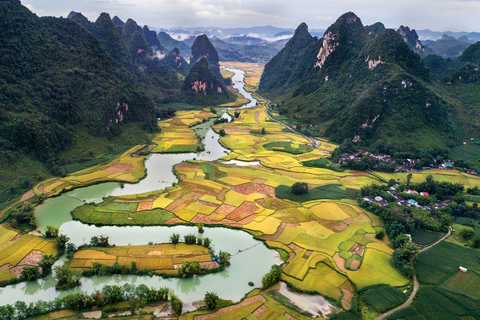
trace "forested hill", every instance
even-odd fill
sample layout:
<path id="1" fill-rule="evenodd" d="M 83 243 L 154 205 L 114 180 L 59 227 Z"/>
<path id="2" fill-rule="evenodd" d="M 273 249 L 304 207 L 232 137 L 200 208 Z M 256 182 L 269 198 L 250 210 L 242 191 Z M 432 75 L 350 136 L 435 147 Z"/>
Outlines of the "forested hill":
<path id="1" fill-rule="evenodd" d="M 41 19 L 21 5 L 19 0 L 1 0 L 0 5 L 0 140 L 1 186 L 4 190 L 10 183 L 14 188 L 19 182 L 15 180 L 26 172 L 32 181 L 37 172 L 49 172 L 58 174 L 61 164 L 69 161 L 68 154 L 62 154 L 67 159 L 59 160 L 59 154 L 70 149 L 76 156 L 93 152 L 99 139 L 113 139 L 125 129 L 132 130 L 139 136 L 145 136 L 141 132 L 156 130 L 155 110 L 152 100 L 142 87 L 137 84 L 135 76 L 128 72 L 104 50 L 95 37 L 77 23 L 67 19 L 47 17 Z M 83 150 L 76 149 L 81 145 Z"/>
<path id="2" fill-rule="evenodd" d="M 267 64 L 259 86 L 259 91 L 279 104 L 279 111 L 295 117 L 306 124 L 312 124 L 320 128 L 318 133 L 339 142 L 347 140 L 366 145 L 380 141 L 409 146 L 452 146 L 471 134 L 478 134 L 478 127 L 474 120 L 479 118 L 477 108 L 479 100 L 472 104 L 472 94 L 469 101 L 455 93 L 458 85 L 452 81 L 438 81 L 433 79 L 420 56 L 411 49 L 402 36 L 402 32 L 383 28 L 379 23 L 375 29 L 364 27 L 359 17 L 350 12 L 343 15 L 327 29 L 322 39 L 310 36 L 306 24 L 301 24 L 283 50 Z M 467 49 L 468 59 L 473 63 L 477 60 L 474 52 Z M 460 62 L 450 73 L 456 72 L 466 62 Z M 473 85 L 478 93 L 478 81 Z M 470 87 L 469 92 L 475 92 L 474 87 Z"/>

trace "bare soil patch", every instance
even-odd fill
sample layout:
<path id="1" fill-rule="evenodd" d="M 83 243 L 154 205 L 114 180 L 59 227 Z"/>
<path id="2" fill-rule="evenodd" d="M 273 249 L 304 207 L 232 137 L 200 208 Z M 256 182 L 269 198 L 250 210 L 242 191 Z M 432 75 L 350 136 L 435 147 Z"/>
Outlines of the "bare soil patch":
<path id="1" fill-rule="evenodd" d="M 249 223 L 253 221 L 257 216 L 256 214 L 253 214 L 249 216 L 240 221 L 239 222 L 240 225 L 244 225 Z"/>
<path id="2" fill-rule="evenodd" d="M 201 262 L 200 264 L 202 268 L 211 269 L 218 267 L 219 265 L 218 263 L 214 261 L 209 261 L 211 262 Z"/>
<path id="3" fill-rule="evenodd" d="M 292 243 L 288 245 L 289 248 L 295 251 L 296 250 L 298 250 L 303 249 L 301 247 L 293 243 Z"/>
<path id="4" fill-rule="evenodd" d="M 232 187 L 233 190 L 239 193 L 247 195 L 250 194 L 255 193 L 259 193 L 265 196 L 274 196 L 275 194 L 275 188 L 266 185 L 254 183 L 246 183 L 244 184 L 243 184 Z"/>
<path id="5" fill-rule="evenodd" d="M 119 163 L 116 164 L 101 171 L 111 174 L 122 173 L 132 171 L 134 168 L 131 166 Z"/>
<path id="6" fill-rule="evenodd" d="M 350 266 L 350 270 L 351 269 L 354 271 L 358 270 L 359 266 L 360 268 L 361 262 L 361 261 L 354 259 L 356 260 L 353 260 Z"/>
<path id="7" fill-rule="evenodd" d="M 255 310 L 252 314 L 253 316 L 257 317 L 263 313 L 268 310 L 268 307 L 264 305 L 261 306 Z"/>
<path id="8" fill-rule="evenodd" d="M 260 112 L 256 111 L 255 118 L 256 123 L 258 124 L 259 117 L 259 113 Z"/>
<path id="9" fill-rule="evenodd" d="M 304 259 L 308 259 L 312 253 L 312 251 L 306 251 L 304 255 L 303 256 Z"/>
<path id="10" fill-rule="evenodd" d="M 364 248 L 366 248 L 362 245 L 357 243 L 349 250 L 349 253 L 354 254 L 358 254 L 356 255 L 362 256 L 364 252 Z"/>
<path id="11" fill-rule="evenodd" d="M 285 312 L 284 315 L 284 317 L 288 318 L 290 320 L 298 320 L 298 319 Z"/>
<path id="12" fill-rule="evenodd" d="M 348 225 L 342 222 L 336 224 L 332 227 L 337 231 L 345 231 L 348 227 Z"/>
<path id="13" fill-rule="evenodd" d="M 152 251 L 149 251 L 148 254 L 149 256 L 154 255 L 162 255 L 162 251 L 160 250 L 156 250 Z"/>
<path id="14" fill-rule="evenodd" d="M 137 211 L 150 210 L 151 210 L 153 205 L 153 201 L 140 201 L 138 207 L 137 206 Z"/>
<path id="15" fill-rule="evenodd" d="M 37 265 L 40 260 L 41 260 L 41 256 L 43 255 L 43 251 L 33 250 L 17 265 Z"/>
<path id="16" fill-rule="evenodd" d="M 14 242 L 20 239 L 22 236 L 21 234 L 18 234 L 10 241 Z"/>
<path id="17" fill-rule="evenodd" d="M 346 269 L 345 266 L 345 260 L 339 256 L 339 254 L 338 252 L 334 254 L 333 258 L 338 268 L 342 271 L 348 273 L 346 272 L 350 272 L 350 270 Z"/>
<path id="18" fill-rule="evenodd" d="M 342 307 L 347 310 L 351 308 L 351 301 L 354 295 L 355 290 L 351 283 L 349 281 L 345 281 L 339 288 L 343 293 L 342 302 Z"/>
<path id="19" fill-rule="evenodd" d="M 228 219 L 236 220 L 237 221 L 241 220 L 254 213 L 258 209 L 253 202 L 249 202 L 245 201 L 236 209 L 230 214 L 228 215 Z"/>
<path id="20" fill-rule="evenodd" d="M 222 214 L 229 214 L 235 210 L 237 208 L 234 206 L 229 205 L 225 204 L 222 204 L 220 207 L 219 206 L 215 212 Z"/>
<path id="21" fill-rule="evenodd" d="M 29 191 L 22 195 L 22 196 L 19 201 L 21 202 L 29 199 L 33 197 L 34 195 L 35 197 L 35 194 L 33 190 L 31 190 Z"/>

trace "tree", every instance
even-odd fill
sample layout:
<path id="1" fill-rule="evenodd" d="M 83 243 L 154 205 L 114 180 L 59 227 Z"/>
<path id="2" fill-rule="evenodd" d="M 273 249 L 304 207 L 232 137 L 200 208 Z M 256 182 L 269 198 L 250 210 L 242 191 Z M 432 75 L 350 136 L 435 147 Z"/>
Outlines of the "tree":
<path id="1" fill-rule="evenodd" d="M 308 184 L 304 182 L 297 182 L 292 185 L 291 190 L 293 194 L 300 195 L 308 193 Z"/>
<path id="2" fill-rule="evenodd" d="M 25 279 L 28 281 L 33 281 L 39 279 L 41 276 L 39 269 L 37 266 L 33 266 L 29 267 L 24 267 L 21 272 L 21 277 L 27 278 Z"/>
<path id="3" fill-rule="evenodd" d="M 396 183 L 397 182 L 393 179 L 390 179 L 388 182 L 388 187 L 393 187 Z"/>
<path id="4" fill-rule="evenodd" d="M 46 237 L 55 238 L 58 236 L 59 228 L 56 227 L 52 225 L 47 225 L 46 230 L 46 234 L 45 232 Z"/>
<path id="5" fill-rule="evenodd" d="M 177 244 L 179 242 L 180 236 L 180 235 L 175 233 L 171 235 L 170 238 L 170 242 L 173 244 Z"/>
<path id="6" fill-rule="evenodd" d="M 67 235 L 61 234 L 59 234 L 56 239 L 57 245 L 59 249 L 63 251 L 65 248 L 66 244 L 70 239 Z"/>
<path id="7" fill-rule="evenodd" d="M 261 134 L 266 134 L 266 131 L 265 127 L 262 127 Z"/>
<path id="8" fill-rule="evenodd" d="M 195 260 L 191 261 L 192 260 L 185 260 L 182 264 L 181 268 L 179 271 L 179 275 L 183 278 L 189 278 L 193 276 L 195 274 L 199 274 L 201 271 L 201 266 L 199 261 Z"/>
<path id="9" fill-rule="evenodd" d="M 206 292 L 204 299 L 208 309 L 215 309 L 218 301 L 219 299 L 217 294 L 213 292 Z"/>
<path id="10" fill-rule="evenodd" d="M 266 274 L 262 277 L 262 285 L 263 289 L 265 289 L 279 282 L 280 280 L 282 271 L 280 266 L 276 265 L 272 265 L 271 270 Z"/>
<path id="11" fill-rule="evenodd" d="M 109 237 L 108 236 L 100 235 L 100 237 L 98 239 L 98 246 L 101 247 L 108 247 L 110 246 L 109 244 L 109 240 L 108 242 Z"/>
<path id="12" fill-rule="evenodd" d="M 407 187 L 409 185 L 412 178 L 412 173 L 408 173 L 406 179 L 407 180 L 406 183 Z"/>
<path id="13" fill-rule="evenodd" d="M 58 290 L 64 290 L 72 288 L 81 285 L 80 278 L 81 276 L 79 272 L 76 272 L 72 270 L 67 261 L 65 261 L 62 266 L 55 267 L 55 278 L 57 279 L 57 283 L 55 287 Z"/>
<path id="14" fill-rule="evenodd" d="M 128 300 L 130 311 L 132 315 L 134 315 L 136 310 L 138 307 L 140 302 L 138 297 L 136 295 L 132 294 L 131 294 Z"/>
<path id="15" fill-rule="evenodd" d="M 104 305 L 105 297 L 105 296 L 102 291 L 98 290 L 96 290 L 91 296 L 92 304 L 98 307 L 102 307 Z"/>
<path id="16" fill-rule="evenodd" d="M 203 244 L 206 248 L 210 248 L 211 240 L 207 237 L 206 236 L 203 240 Z"/>
<path id="17" fill-rule="evenodd" d="M 386 231 L 382 230 L 378 232 L 377 232 L 375 236 L 376 239 L 383 240 L 385 236 L 385 232 Z"/>
<path id="18" fill-rule="evenodd" d="M 42 269 L 42 273 L 46 274 L 50 273 L 51 269 L 51 268 L 55 262 L 55 258 L 53 254 L 47 255 L 49 254 L 43 254 L 38 264 Z"/>
<path id="19" fill-rule="evenodd" d="M 93 247 L 97 247 L 99 242 L 99 238 L 97 236 L 93 236 L 90 240 L 90 241 L 89 245 Z"/>
<path id="20" fill-rule="evenodd" d="M 230 261 L 231 255 L 227 252 L 224 251 L 220 251 L 219 254 L 220 264 L 222 264 L 226 266 L 230 265 Z"/>
<path id="21" fill-rule="evenodd" d="M 195 244 L 196 242 L 196 235 L 192 234 L 189 234 L 184 236 L 184 240 L 186 244 Z"/>
<path id="22" fill-rule="evenodd" d="M 476 234 L 476 232 L 472 229 L 462 229 L 464 230 L 460 231 L 460 235 L 465 239 L 467 240 L 471 240 Z"/>
<path id="23" fill-rule="evenodd" d="M 221 137 L 227 136 L 226 135 L 226 131 L 224 129 L 220 129 L 219 134 Z"/>
<path id="24" fill-rule="evenodd" d="M 200 233 L 204 233 L 204 224 L 201 222 L 200 221 L 197 225 L 198 231 Z"/>
<path id="25" fill-rule="evenodd" d="M 182 313 L 183 306 L 183 302 L 172 292 L 169 293 L 170 297 L 170 302 L 173 310 L 179 315 Z"/>
<path id="26" fill-rule="evenodd" d="M 106 302 L 110 304 L 118 302 L 122 300 L 122 294 L 123 292 L 121 287 L 117 285 L 109 286 L 111 285 L 105 285 L 102 290 L 105 296 Z"/>

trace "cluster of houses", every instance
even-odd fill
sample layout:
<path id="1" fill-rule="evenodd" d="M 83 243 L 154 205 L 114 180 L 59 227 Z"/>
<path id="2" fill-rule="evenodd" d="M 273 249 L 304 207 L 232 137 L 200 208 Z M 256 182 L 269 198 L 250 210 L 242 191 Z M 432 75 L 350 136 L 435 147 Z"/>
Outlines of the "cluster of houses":
<path id="1" fill-rule="evenodd" d="M 395 187 L 390 187 L 390 190 L 386 191 L 394 198 L 394 202 L 401 206 L 410 207 L 415 207 L 418 209 L 426 210 L 430 212 L 433 209 L 429 206 L 423 206 L 419 204 L 416 200 L 412 199 L 405 200 L 400 195 L 399 197 L 398 192 Z M 362 199 L 368 202 L 377 204 L 381 206 L 386 206 L 389 202 L 385 199 L 380 196 L 372 197 L 367 196 Z M 452 199 L 448 199 L 436 204 L 435 204 L 434 208 L 438 210 L 443 208 L 454 202 Z M 403 193 L 415 194 L 427 197 L 431 197 L 428 192 L 418 192 L 414 190 L 408 190 Z M 432 215 L 432 219 L 438 220 L 438 216 Z"/>
<path id="2" fill-rule="evenodd" d="M 389 165 L 394 163 L 395 162 L 391 157 L 390 155 L 375 154 L 368 152 L 364 151 L 360 151 L 352 154 L 348 153 L 343 153 L 341 158 L 339 160 L 339 164 L 346 164 L 351 160 L 356 161 L 360 161 L 363 156 L 367 157 L 374 162 L 384 162 L 384 163 Z"/>
<path id="3" fill-rule="evenodd" d="M 361 160 L 365 156 L 377 164 L 375 164 L 374 168 L 377 168 L 379 163 L 383 162 L 383 164 L 387 165 L 391 165 L 396 162 L 396 167 L 395 172 L 400 172 L 404 171 L 407 172 L 418 173 L 419 169 L 415 169 L 415 165 L 421 160 L 419 159 L 408 159 L 402 163 L 398 163 L 389 155 L 379 154 L 375 154 L 365 151 L 362 151 L 351 154 L 352 153 L 343 153 L 338 163 L 341 165 L 345 165 L 352 160 L 356 162 Z M 433 157 L 432 162 L 429 166 L 422 167 L 422 170 L 439 169 L 455 169 L 455 165 L 454 161 L 448 159 L 443 161 L 441 164 L 437 165 L 437 160 Z M 467 169 L 466 173 L 474 175 L 479 173 L 475 170 L 471 169 Z"/>

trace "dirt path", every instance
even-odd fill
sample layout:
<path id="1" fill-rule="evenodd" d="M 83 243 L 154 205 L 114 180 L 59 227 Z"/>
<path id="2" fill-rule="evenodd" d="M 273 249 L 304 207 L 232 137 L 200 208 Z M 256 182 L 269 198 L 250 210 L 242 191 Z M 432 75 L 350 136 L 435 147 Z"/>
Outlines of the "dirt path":
<path id="1" fill-rule="evenodd" d="M 385 318 L 391 315 L 400 310 L 405 308 L 410 305 L 414 298 L 418 290 L 419 284 L 416 275 L 415 275 L 413 281 L 414 279 L 414 288 L 412 293 L 408 300 L 403 304 L 402 305 L 383 314 L 375 319 L 376 320 L 380 320 Z M 446 239 L 451 233 L 451 229 L 450 227 L 447 233 L 447 234 L 432 244 L 420 250 L 419 253 L 420 253 L 429 249 L 438 244 L 442 241 Z M 413 263 L 413 258 L 412 261 Z"/>

